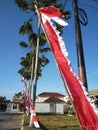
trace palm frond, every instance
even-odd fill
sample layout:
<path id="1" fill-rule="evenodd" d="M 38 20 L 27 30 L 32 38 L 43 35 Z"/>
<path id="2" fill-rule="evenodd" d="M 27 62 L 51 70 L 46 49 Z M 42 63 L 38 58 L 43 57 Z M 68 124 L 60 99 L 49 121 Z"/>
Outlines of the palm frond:
<path id="1" fill-rule="evenodd" d="M 28 44 L 26 42 L 22 41 L 18 44 L 23 48 L 27 48 L 28 46 Z"/>
<path id="2" fill-rule="evenodd" d="M 21 27 L 19 31 L 19 34 L 22 35 L 27 34 L 32 32 L 32 19 L 30 19 L 26 22 L 24 22 L 24 23 Z"/>

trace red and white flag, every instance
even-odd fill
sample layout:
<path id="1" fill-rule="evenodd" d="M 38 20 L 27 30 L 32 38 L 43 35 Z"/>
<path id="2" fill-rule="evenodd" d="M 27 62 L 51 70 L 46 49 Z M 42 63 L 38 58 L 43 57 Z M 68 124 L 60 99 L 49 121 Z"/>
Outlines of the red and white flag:
<path id="1" fill-rule="evenodd" d="M 54 20 L 56 22 L 64 26 L 65 25 L 67 25 L 67 23 L 60 18 L 63 17 L 63 14 L 57 10 L 55 7 L 51 6 L 53 7 L 49 6 L 51 7 L 41 8 L 40 7 L 39 12 L 42 18 L 42 20 L 44 27 L 46 33 L 48 38 L 49 38 L 51 48 L 54 55 L 59 68 L 63 75 L 67 83 L 71 94 L 73 98 L 73 101 L 75 106 L 82 130 L 98 130 L 98 111 L 95 110 L 94 106 L 90 103 L 90 99 L 87 96 L 87 92 L 86 94 L 85 88 L 82 83 L 81 83 L 79 79 L 74 72 L 71 65 L 70 66 L 70 62 L 67 57 L 68 55 L 68 53 L 65 46 L 64 45 L 63 39 L 59 36 L 59 32 L 57 31 L 55 26 L 54 26 L 52 21 Z M 53 19 L 57 18 L 56 19 L 56 20 Z"/>
<path id="2" fill-rule="evenodd" d="M 35 127 L 38 128 L 40 128 L 38 121 L 37 114 L 36 116 L 35 108 L 31 100 L 30 99 L 30 103 L 31 113 L 31 117 Z"/>
<path id="3" fill-rule="evenodd" d="M 25 94 L 25 103 L 26 101 L 25 107 L 27 111 L 27 113 L 31 112 L 31 117 L 35 127 L 38 128 L 40 128 L 38 121 L 37 114 L 36 116 L 35 108 L 31 100 L 30 95 L 28 92 L 27 85 L 26 81 L 25 81 L 24 77 L 22 77 L 22 81 L 24 84 L 24 86 L 26 90 L 27 95 L 26 96 Z M 30 105 L 30 107 L 28 106 Z M 29 102 L 29 105 L 28 104 Z M 27 98 L 26 97 L 27 96 Z"/>

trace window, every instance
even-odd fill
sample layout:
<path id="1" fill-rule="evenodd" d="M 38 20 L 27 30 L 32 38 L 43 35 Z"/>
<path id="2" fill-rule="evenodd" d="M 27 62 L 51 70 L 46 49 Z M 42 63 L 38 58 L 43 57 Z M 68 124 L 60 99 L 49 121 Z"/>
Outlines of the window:
<path id="1" fill-rule="evenodd" d="M 17 109 L 17 104 L 14 103 L 13 105 L 13 109 Z"/>

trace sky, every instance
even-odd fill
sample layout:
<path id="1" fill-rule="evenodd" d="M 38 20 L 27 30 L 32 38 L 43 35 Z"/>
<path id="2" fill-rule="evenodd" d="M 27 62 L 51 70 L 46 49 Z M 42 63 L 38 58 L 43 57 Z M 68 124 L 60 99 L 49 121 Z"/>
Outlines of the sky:
<path id="1" fill-rule="evenodd" d="M 29 18 L 32 16 L 28 14 L 27 14 L 18 8 L 14 1 L 15 0 L 0 0 L 0 96 L 6 96 L 6 98 L 12 100 L 14 94 L 19 92 L 23 90 L 24 89 L 24 85 L 21 81 L 21 77 L 18 73 L 18 71 L 21 67 L 20 62 L 20 58 L 24 56 L 25 56 L 26 52 L 24 49 L 20 48 L 19 43 L 19 42 L 23 40 L 25 41 L 26 40 L 26 36 L 20 36 L 18 33 L 19 29 L 24 22 Z M 83 46 L 85 62 L 87 79 L 88 87 L 89 91 L 96 89 L 98 89 L 98 59 L 97 61 L 98 53 L 98 26 L 97 28 L 98 20 L 98 2 L 94 2 L 94 0 L 78 0 L 78 5 L 79 7 L 84 9 L 88 17 L 88 25 L 86 26 L 81 25 L 81 29 Z M 66 95 L 66 93 L 61 79 L 57 68 L 52 54 L 51 52 L 46 55 L 49 57 L 50 63 L 43 69 L 42 76 L 38 81 L 37 88 L 37 94 L 44 92 L 58 92 Z M 65 27 L 64 28 L 63 32 L 64 31 L 62 36 L 66 46 L 69 56 L 68 57 L 75 72 L 78 76 L 77 58 L 76 49 L 75 33 L 74 20 L 73 13 L 72 0 L 68 0 L 66 4 L 65 5 L 65 9 L 71 11 L 71 19 L 67 21 L 69 25 Z M 34 26 L 37 24 L 35 23 L 36 24 L 32 26 Z"/>

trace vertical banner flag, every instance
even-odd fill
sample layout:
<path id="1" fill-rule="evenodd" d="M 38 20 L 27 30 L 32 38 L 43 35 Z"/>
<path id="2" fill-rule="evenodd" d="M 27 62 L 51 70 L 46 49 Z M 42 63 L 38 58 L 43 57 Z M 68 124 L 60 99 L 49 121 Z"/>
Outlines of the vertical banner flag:
<path id="1" fill-rule="evenodd" d="M 36 128 L 40 128 L 38 121 L 38 119 L 36 115 L 35 108 L 31 100 L 30 99 L 30 104 L 31 112 L 31 116 L 34 124 Z"/>
<path id="2" fill-rule="evenodd" d="M 25 107 L 28 112 L 29 112 L 29 106 L 30 104 L 30 109 L 32 120 L 34 124 L 34 125 L 36 128 L 40 128 L 38 121 L 38 119 L 36 115 L 35 108 L 31 100 L 30 95 L 27 88 L 27 84 L 24 78 L 25 77 L 22 77 L 22 81 L 24 84 L 24 86 L 26 90 L 27 95 L 25 95 L 29 98 L 25 98 L 25 103 L 26 101 Z M 29 104 L 28 105 L 28 103 L 29 103 Z"/>
<path id="3" fill-rule="evenodd" d="M 66 57 L 68 57 L 68 53 L 66 49 L 65 44 L 61 36 L 59 36 L 59 31 L 57 31 L 55 25 L 53 25 L 53 21 L 54 21 L 63 26 L 67 25 L 67 24 L 63 19 L 62 21 L 61 17 L 64 17 L 62 13 L 57 9 L 53 6 L 49 6 L 49 7 L 40 8 L 39 11 L 42 21 L 42 22 L 44 29 L 49 41 L 51 49 L 53 53 L 59 68 L 63 75 L 65 80 L 66 80 L 68 87 L 72 96 L 74 105 L 78 116 L 81 127 L 82 130 L 98 130 L 98 112 L 93 104 L 91 104 L 90 99 L 88 96 L 88 94 L 85 89 L 85 88 L 79 79 L 74 72 L 71 65 L 69 59 Z"/>

